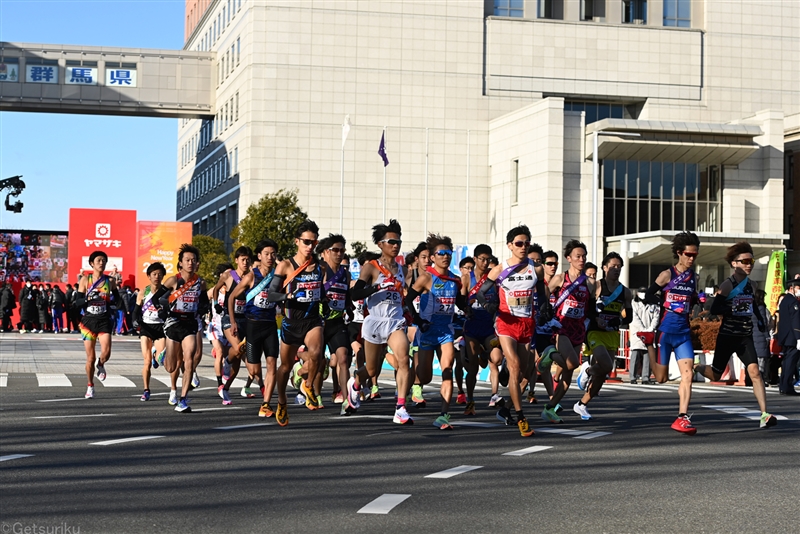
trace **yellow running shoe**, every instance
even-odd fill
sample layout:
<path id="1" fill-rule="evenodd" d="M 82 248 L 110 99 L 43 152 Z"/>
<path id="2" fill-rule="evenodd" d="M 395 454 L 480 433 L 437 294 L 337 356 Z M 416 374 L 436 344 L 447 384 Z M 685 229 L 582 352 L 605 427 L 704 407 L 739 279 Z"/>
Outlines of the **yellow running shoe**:
<path id="1" fill-rule="evenodd" d="M 259 417 L 263 417 L 268 418 L 273 416 L 274 415 L 274 411 L 273 410 L 268 402 L 267 402 L 262 403 L 262 404 L 258 414 Z"/>
<path id="2" fill-rule="evenodd" d="M 304 379 L 301 383 L 301 392 L 305 397 L 305 406 L 310 410 L 316 410 L 319 408 L 316 396 L 311 388 L 310 389 Z"/>
<path id="3" fill-rule="evenodd" d="M 281 426 L 287 426 L 289 422 L 289 419 L 287 407 L 285 404 L 280 404 L 279 402 L 278 407 L 276 414 L 276 422 Z"/>
<path id="4" fill-rule="evenodd" d="M 522 437 L 530 437 L 534 435 L 534 429 L 530 428 L 528 423 L 526 419 L 520 418 L 517 423 L 519 429 Z"/>

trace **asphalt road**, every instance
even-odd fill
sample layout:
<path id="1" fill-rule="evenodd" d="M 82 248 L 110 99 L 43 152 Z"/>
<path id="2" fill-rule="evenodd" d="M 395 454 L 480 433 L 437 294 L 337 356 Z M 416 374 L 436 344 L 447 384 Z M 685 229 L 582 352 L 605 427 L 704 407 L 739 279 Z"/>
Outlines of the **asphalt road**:
<path id="1" fill-rule="evenodd" d="M 139 402 L 141 379 L 136 373 L 122 373 L 135 387 L 105 387 L 96 383 L 96 399 L 84 401 L 85 378 L 74 372 L 75 341 L 0 336 L 0 372 L 7 373 L 0 395 L 0 532 L 23 532 L 25 527 L 62 528 L 61 533 L 79 532 L 442 532 L 746 532 L 798 532 L 796 513 L 800 484 L 800 400 L 769 393 L 770 412 L 786 417 L 766 431 L 736 411 L 757 409 L 751 392 L 743 388 L 699 386 L 691 403 L 698 435 L 684 437 L 669 428 L 678 408 L 675 386 L 609 386 L 590 406 L 594 421 L 583 422 L 569 410 L 579 395 L 568 392 L 564 425 L 554 426 L 542 421 L 533 405 L 525 412 L 537 432 L 534 438 L 521 438 L 516 429 L 502 426 L 486 406 L 488 391 L 479 391 L 478 417 L 466 419 L 454 405 L 454 431 L 439 431 L 431 425 L 438 412 L 432 405 L 415 415 L 415 425 L 402 427 L 391 423 L 393 387 L 384 381 L 383 398 L 363 406 L 358 415 L 343 418 L 329 401 L 323 411 L 311 412 L 302 406 L 290 405 L 290 425 L 284 428 L 257 416 L 259 400 L 234 397 L 234 405 L 223 407 L 210 379 L 203 378 L 200 389 L 192 393 L 192 414 L 177 413 L 167 403 L 167 386 L 154 380 L 152 401 Z M 48 353 L 48 373 L 56 372 L 62 344 L 65 373 L 72 386 L 42 387 L 36 373 L 12 371 L 26 351 Z M 135 343 L 116 344 L 117 371 L 138 367 Z M 457 474 L 429 475 L 464 466 Z M 150 438 L 107 444 L 101 442 L 144 437 Z M 518 452 L 534 446 L 542 450 Z"/>

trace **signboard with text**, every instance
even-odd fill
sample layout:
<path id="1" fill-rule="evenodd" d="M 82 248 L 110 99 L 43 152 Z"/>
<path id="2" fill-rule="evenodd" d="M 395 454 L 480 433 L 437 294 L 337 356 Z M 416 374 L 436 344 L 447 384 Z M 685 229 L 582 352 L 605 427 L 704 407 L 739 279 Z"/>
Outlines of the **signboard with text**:
<path id="1" fill-rule="evenodd" d="M 136 274 L 136 210 L 83 209 L 71 207 L 69 233 L 70 238 L 69 257 L 69 281 L 76 282 L 78 274 L 89 271 L 88 258 L 93 251 L 100 250 L 108 255 L 107 273 L 111 273 L 116 269 L 122 276 L 123 284 L 133 285 Z"/>
<path id="2" fill-rule="evenodd" d="M 192 241 L 192 223 L 181 222 L 138 221 L 137 230 L 138 251 L 136 265 L 137 269 L 136 276 L 136 287 L 143 288 L 150 283 L 145 272 L 152 262 L 160 262 L 165 265 L 167 272 L 167 277 L 177 273 L 178 251 L 181 245 Z"/>
<path id="3" fill-rule="evenodd" d="M 106 68 L 106 86 L 113 87 L 137 87 L 137 71 L 134 69 Z"/>
<path id="4" fill-rule="evenodd" d="M 80 66 L 80 67 L 67 66 L 65 74 L 65 84 L 72 85 L 98 85 L 98 68 Z"/>
<path id="5" fill-rule="evenodd" d="M 40 83 L 57 84 L 59 83 L 58 76 L 58 66 L 39 65 L 26 65 L 26 82 L 31 83 Z"/>

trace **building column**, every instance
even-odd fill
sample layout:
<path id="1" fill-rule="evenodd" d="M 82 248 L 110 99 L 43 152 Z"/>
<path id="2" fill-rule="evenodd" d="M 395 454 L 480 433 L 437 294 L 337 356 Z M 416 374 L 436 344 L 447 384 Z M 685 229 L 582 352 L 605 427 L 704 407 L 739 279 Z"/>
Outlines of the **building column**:
<path id="1" fill-rule="evenodd" d="M 629 288 L 629 273 L 630 269 L 629 262 L 629 243 L 627 239 L 620 239 L 619 246 L 620 248 L 619 253 L 623 260 L 623 266 L 621 270 L 620 275 L 619 282 Z"/>
<path id="2" fill-rule="evenodd" d="M 663 26 L 663 0 L 649 0 L 647 4 L 647 26 Z"/>

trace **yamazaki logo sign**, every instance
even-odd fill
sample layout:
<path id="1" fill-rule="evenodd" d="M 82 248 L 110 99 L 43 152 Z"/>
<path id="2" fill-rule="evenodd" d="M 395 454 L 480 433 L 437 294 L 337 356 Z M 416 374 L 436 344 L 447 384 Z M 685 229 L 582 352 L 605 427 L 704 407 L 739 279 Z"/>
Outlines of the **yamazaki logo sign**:
<path id="1" fill-rule="evenodd" d="M 136 211 L 131 210 L 82 209 L 74 208 L 70 210 L 69 282 L 76 282 L 78 274 L 91 270 L 87 260 L 93 251 L 100 250 L 108 255 L 107 273 L 118 272 L 122 276 L 123 284 L 135 285 L 136 267 L 138 243 L 136 234 L 137 220 Z"/>

